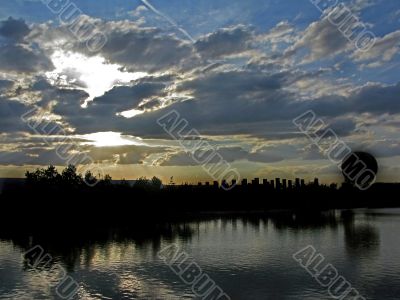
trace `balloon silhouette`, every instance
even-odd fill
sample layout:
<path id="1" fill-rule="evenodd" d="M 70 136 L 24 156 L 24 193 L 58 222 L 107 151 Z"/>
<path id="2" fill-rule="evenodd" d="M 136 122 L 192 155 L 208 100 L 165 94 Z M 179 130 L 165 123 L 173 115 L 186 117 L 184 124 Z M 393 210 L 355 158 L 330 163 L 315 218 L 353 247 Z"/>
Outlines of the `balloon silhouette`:
<path id="1" fill-rule="evenodd" d="M 356 151 L 350 154 L 343 159 L 341 167 L 342 172 L 346 182 L 361 189 L 365 189 L 372 185 L 375 182 L 378 171 L 378 164 L 376 159 L 370 154 L 366 152 Z"/>

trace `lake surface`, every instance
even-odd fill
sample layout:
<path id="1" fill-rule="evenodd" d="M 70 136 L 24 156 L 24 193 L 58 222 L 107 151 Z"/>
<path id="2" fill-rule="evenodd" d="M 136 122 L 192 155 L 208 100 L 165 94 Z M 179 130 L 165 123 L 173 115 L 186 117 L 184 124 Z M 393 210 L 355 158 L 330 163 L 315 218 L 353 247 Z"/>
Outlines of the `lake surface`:
<path id="1" fill-rule="evenodd" d="M 90 237 L 84 234 L 62 236 L 53 236 L 13 234 L 0 234 L 0 299 L 63 299 L 57 291 L 61 280 L 66 279 L 61 274 L 63 270 L 80 285 L 73 299 L 195 299 L 191 285 L 184 283 L 157 254 L 168 245 L 176 245 L 201 267 L 203 273 L 208 275 L 232 299 L 333 299 L 328 295 L 327 288 L 323 287 L 292 258 L 293 254 L 310 244 L 325 257 L 324 264 L 331 263 L 344 278 L 366 299 L 400 299 L 400 209 L 383 209 L 378 210 L 357 210 L 352 212 L 334 211 L 321 214 L 297 215 L 287 213 L 267 216 L 209 218 L 198 221 L 160 225 L 150 230 L 137 225 L 130 228 L 114 229 Z M 52 260 L 45 266 L 32 264 L 24 253 L 39 244 Z"/>

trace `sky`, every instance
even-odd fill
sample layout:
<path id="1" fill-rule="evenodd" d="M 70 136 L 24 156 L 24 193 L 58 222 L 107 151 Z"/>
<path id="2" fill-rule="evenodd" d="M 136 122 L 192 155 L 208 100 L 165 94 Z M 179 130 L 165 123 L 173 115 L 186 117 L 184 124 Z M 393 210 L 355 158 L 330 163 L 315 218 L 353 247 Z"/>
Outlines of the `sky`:
<path id="1" fill-rule="evenodd" d="M 213 179 L 179 142 L 171 137 L 156 121 L 175 110 L 197 134 L 195 138 L 207 142 L 201 151 L 215 151 L 243 178 L 301 177 L 310 180 L 318 176 L 323 182 L 342 181 L 339 167 L 328 159 L 326 147 L 319 148 L 293 124 L 293 119 L 310 109 L 353 151 L 368 151 L 376 157 L 380 166 L 378 181 L 400 182 L 400 81 L 400 2 L 396 0 L 348 0 L 344 1 L 278 0 L 169 0 L 78 0 L 72 1 L 50 0 L 0 0 L 0 177 L 22 177 L 25 171 L 51 164 L 61 168 L 69 162 L 68 158 L 84 155 L 115 179 L 157 176 L 168 182 L 173 175 L 175 182 L 195 182 Z M 342 30 L 340 15 L 334 16 L 337 7 L 345 8 L 360 26 L 351 31 Z M 363 45 L 359 38 L 364 31 L 376 38 Z M 68 155 L 60 155 L 61 146 L 65 151 Z M 56 133 L 45 128 L 59 128 Z"/>

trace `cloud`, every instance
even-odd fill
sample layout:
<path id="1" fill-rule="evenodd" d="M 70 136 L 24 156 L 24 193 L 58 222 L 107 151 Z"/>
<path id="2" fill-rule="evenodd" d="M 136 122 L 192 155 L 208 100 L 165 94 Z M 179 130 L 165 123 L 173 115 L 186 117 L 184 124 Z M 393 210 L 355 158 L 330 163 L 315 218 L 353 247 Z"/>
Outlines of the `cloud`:
<path id="1" fill-rule="evenodd" d="M 47 149 L 28 149 L 24 150 L 19 150 L 11 152 L 7 152 L 3 151 L 0 152 L 0 165 L 12 165 L 16 166 L 29 165 L 65 165 L 67 162 L 59 157 L 54 149 L 51 150 Z"/>
<path id="2" fill-rule="evenodd" d="M 117 147 L 91 147 L 87 153 L 94 161 L 99 162 L 112 162 L 115 164 L 125 165 L 132 164 L 143 164 L 145 159 L 149 157 L 150 155 L 160 153 L 164 153 L 167 149 L 164 147 L 158 147 L 136 146 L 119 146 Z"/>
<path id="3" fill-rule="evenodd" d="M 82 16 L 89 20 L 97 25 L 97 30 L 105 34 L 108 40 L 105 46 L 100 50 L 99 54 L 106 58 L 109 62 L 119 64 L 123 66 L 130 71 L 134 71 L 159 72 L 163 70 L 174 69 L 181 69 L 191 65 L 197 60 L 191 44 L 178 38 L 174 35 L 168 34 L 159 29 L 147 27 L 138 27 L 138 23 L 127 21 L 122 21 L 106 22 L 92 19 L 86 16 Z M 71 50 L 80 52 L 89 55 L 91 54 L 86 47 L 82 44 L 72 40 L 72 45 Z M 65 33 L 65 28 L 53 29 Z M 49 30 L 48 28 L 43 30 Z"/>
<path id="4" fill-rule="evenodd" d="M 370 153 L 379 158 L 386 157 L 400 156 L 400 141 L 397 139 L 380 139 L 363 145 L 363 148 Z"/>
<path id="5" fill-rule="evenodd" d="M 41 140 L 26 136 L 25 141 L 21 140 L 13 147 L 9 147 L 5 149 L 0 149 L 0 165 L 53 165 L 64 166 L 69 162 L 68 158 L 72 157 L 72 160 L 84 162 L 88 160 L 82 157 L 90 157 L 95 163 L 117 165 L 140 164 L 144 164 L 144 160 L 153 154 L 162 153 L 166 151 L 165 147 L 129 146 L 99 147 L 91 146 L 82 144 L 82 140 L 72 137 L 67 140 L 60 138 L 55 138 L 46 143 Z M 8 146 L 7 142 L 3 140 L 3 147 Z M 77 158 L 76 156 L 76 150 L 80 150 Z M 57 154 L 62 152 L 64 157 Z M 71 150 L 66 153 L 64 152 L 68 149 Z M 8 142 L 17 142 L 14 140 Z"/>
<path id="6" fill-rule="evenodd" d="M 30 43 L 26 41 L 26 37 L 30 34 L 31 30 L 26 24 L 24 20 L 16 20 L 10 17 L 9 19 L 0 22 L 0 37 L 4 38 L 3 42 L 0 42 L 0 70 L 2 71 L 16 73 L 33 73 L 50 70 L 53 68 L 52 62 L 41 49 L 36 46 L 31 45 Z"/>
<path id="7" fill-rule="evenodd" d="M 96 98 L 90 102 L 86 108 L 81 107 L 88 94 L 78 90 L 62 90 L 57 89 L 47 92 L 49 99 L 58 99 L 53 108 L 53 113 L 61 116 L 70 124 L 75 128 L 77 133 L 87 133 L 100 132 L 107 128 L 105 131 L 114 131 L 118 132 L 127 127 L 131 121 L 121 116 L 117 116 L 118 113 L 134 109 L 142 110 L 150 107 L 157 100 L 153 99 L 142 104 L 143 101 L 149 98 L 165 95 L 165 84 L 158 82 L 137 81 L 133 86 L 117 86 L 107 92 L 103 96 Z"/>
<path id="8" fill-rule="evenodd" d="M 42 71 L 46 71 L 50 70 L 54 67 L 51 61 L 42 51 L 38 50 L 34 50 L 30 48 L 19 45 L 6 45 L 0 47 L 0 70 L 8 72 L 27 73 L 34 73 Z"/>
<path id="9" fill-rule="evenodd" d="M 9 80 L 0 80 L 0 92 L 2 92 L 2 91 L 12 87 L 14 84 L 14 82 Z"/>
<path id="10" fill-rule="evenodd" d="M 302 50 L 306 50 L 307 53 L 303 60 L 306 63 L 315 61 L 317 60 L 329 58 L 339 54 L 347 50 L 349 46 L 349 42 L 348 41 L 339 30 L 339 29 L 330 22 L 329 15 L 323 15 L 322 19 L 312 23 L 306 28 L 301 37 L 294 45 L 288 48 L 285 52 L 285 57 L 291 57 L 297 54 L 300 54 Z"/>
<path id="11" fill-rule="evenodd" d="M 10 132 L 27 131 L 27 127 L 20 118 L 25 113 L 31 108 L 17 101 L 13 101 L 6 98 L 0 97 L 0 133 Z"/>
<path id="12" fill-rule="evenodd" d="M 386 35 L 380 38 L 377 38 L 373 46 L 367 51 L 363 51 L 359 50 L 354 53 L 351 57 L 357 62 L 363 62 L 368 61 L 370 62 L 369 66 L 379 66 L 386 62 L 390 61 L 399 53 L 400 49 L 400 30 L 397 30 Z"/>
<path id="13" fill-rule="evenodd" d="M 208 59 L 216 59 L 231 55 L 238 54 L 250 49 L 250 43 L 254 37 L 252 31 L 247 27 L 243 25 L 238 25 L 232 27 L 219 29 L 216 31 L 207 35 L 201 37 L 196 41 L 195 46 L 197 50 L 203 58 Z"/>
<path id="14" fill-rule="evenodd" d="M 272 49 L 274 52 L 279 51 L 279 47 L 282 46 L 284 50 L 288 46 L 286 45 L 291 45 L 296 42 L 298 38 L 296 35 L 296 30 L 294 26 L 287 21 L 280 21 L 276 26 L 271 29 L 266 33 L 258 35 L 255 37 L 256 42 L 264 42 L 268 43 L 272 45 Z"/>
<path id="15" fill-rule="evenodd" d="M 377 1 L 375 0 L 353 0 L 351 4 L 350 5 L 351 9 L 355 11 L 360 11 L 366 8 L 373 6 L 377 4 Z"/>
<path id="16" fill-rule="evenodd" d="M 265 120 L 267 114 L 272 116 L 274 110 L 279 109 L 279 102 L 284 103 L 285 92 L 280 89 L 282 79 L 280 75 L 270 76 L 248 72 L 242 72 L 213 73 L 191 80 L 183 81 L 177 88 L 175 93 L 188 93 L 194 100 L 176 102 L 164 109 L 146 113 L 142 116 L 138 116 L 128 120 L 121 117 L 111 116 L 122 109 L 131 108 L 140 102 L 142 98 L 135 98 L 129 93 L 138 89 L 144 84 L 130 88 L 115 88 L 111 95 L 118 91 L 123 99 L 122 91 L 126 91 L 131 98 L 123 100 L 123 106 L 113 97 L 109 97 L 108 93 L 103 97 L 94 100 L 86 109 L 72 115 L 63 113 L 67 121 L 80 130 L 92 130 L 91 125 L 79 126 L 80 121 L 93 119 L 89 123 L 96 127 L 110 126 L 110 131 L 118 128 L 128 132 L 137 132 L 141 134 L 153 132 L 162 133 L 162 129 L 156 123 L 157 118 L 171 109 L 177 109 L 192 125 L 208 132 L 217 132 L 221 131 L 234 132 L 235 127 L 225 127 L 229 124 L 233 125 L 242 122 L 254 122 Z M 161 86 L 147 83 L 148 87 L 157 88 L 152 94 L 160 93 Z M 56 105 L 56 111 L 61 113 Z M 271 108 L 269 113 L 267 107 Z M 129 102 L 129 107 L 125 104 Z M 149 94 L 143 95 L 149 97 Z"/>
<path id="17" fill-rule="evenodd" d="M 244 134 L 265 137 L 297 137 L 291 120 L 310 109 L 315 111 L 317 115 L 328 119 L 340 134 L 347 135 L 356 128 L 354 122 L 342 116 L 369 113 L 376 115 L 386 113 L 393 114 L 400 113 L 400 105 L 396 98 L 400 91 L 400 84 L 393 85 L 369 84 L 349 91 L 345 94 L 314 95 L 300 95 L 292 88 L 297 82 L 318 76 L 315 72 L 260 72 L 256 70 L 235 70 L 229 71 L 216 69 L 190 78 L 183 79 L 171 87 L 168 83 L 139 81 L 131 87 L 116 87 L 111 91 L 89 103 L 87 109 L 79 109 L 76 102 L 76 110 L 64 110 L 59 103 L 55 105 L 54 112 L 58 113 L 80 133 L 107 131 L 121 132 L 137 136 L 150 137 L 161 137 L 167 135 L 157 123 L 157 119 L 172 110 L 178 111 L 189 123 L 191 128 L 195 128 L 205 135 L 227 135 Z M 174 101 L 164 106 L 160 104 L 167 95 L 166 90 L 170 93 L 188 95 L 191 100 L 181 101 Z M 153 109 L 130 119 L 115 115 L 127 109 L 144 109 L 145 107 Z"/>
<path id="18" fill-rule="evenodd" d="M 201 35 L 194 44 L 179 38 L 177 34 L 129 20 L 108 21 L 82 16 L 108 37 L 108 43 L 96 54 L 90 53 L 87 48 L 72 35 L 65 24 L 44 23 L 27 26 L 23 20 L 8 19 L 0 23 L 0 70 L 7 73 L 1 75 L 5 80 L 0 80 L 0 127 L 3 133 L 29 130 L 19 120 L 20 115 L 31 107 L 26 103 L 32 103 L 60 117 L 60 122 L 75 135 L 111 131 L 145 138 L 171 138 L 157 123 L 157 119 L 174 109 L 189 122 L 188 129 L 195 128 L 204 136 L 238 137 L 243 143 L 218 148 L 224 158 L 230 162 L 241 161 L 256 163 L 272 163 L 294 158 L 320 159 L 321 153 L 300 143 L 304 138 L 292 124 L 292 119 L 310 109 L 316 112 L 339 136 L 352 138 L 359 123 L 357 117 L 367 115 L 372 119 L 384 114 L 392 116 L 400 114 L 399 94 L 400 84 L 367 83 L 361 84 L 355 82 L 350 75 L 353 66 L 346 66 L 347 78 L 337 78 L 334 68 L 323 68 L 323 61 L 327 58 L 344 59 L 341 65 L 351 62 L 366 64 L 391 61 L 399 50 L 399 35 L 397 31 L 384 35 L 369 51 L 361 53 L 351 46 L 337 28 L 332 25 L 324 14 L 321 19 L 308 25 L 301 34 L 297 25 L 285 21 L 273 20 L 274 27 L 267 32 L 243 25 L 230 26 L 228 22 L 220 28 Z M 63 83 L 46 80 L 45 72 L 53 68 L 52 55 L 60 49 L 76 54 L 104 58 L 104 64 L 117 64 L 120 71 L 147 72 L 149 76 L 114 86 L 103 95 L 95 98 L 85 108 L 81 106 L 89 96 L 85 90 L 85 83 L 72 71 L 59 74 L 67 76 Z M 170 145 L 155 147 L 110 147 L 104 148 L 84 147 L 97 161 L 114 164 L 140 164 L 151 156 L 165 155 L 161 160 L 163 166 L 180 166 L 195 165 L 190 156 Z M 20 151 L 3 151 L 3 162 L 42 163 L 48 162 L 59 163 L 46 146 L 35 142 L 27 148 L 18 145 Z M 267 141 L 283 141 L 283 145 L 268 145 L 252 148 L 247 145 L 244 136 Z M 120 112 L 137 110 L 143 113 L 130 118 L 123 117 Z M 292 64 L 296 58 L 305 63 L 316 63 L 305 68 Z M 370 1 L 354 1 L 358 8 L 365 7 Z M 392 151 L 388 155 L 396 154 L 397 147 L 385 146 Z M 376 126 L 384 126 L 378 120 Z M 168 145 L 163 139 L 162 145 Z"/>
<path id="19" fill-rule="evenodd" d="M 24 20 L 18 20 L 14 19 L 10 16 L 8 19 L 0 22 L 0 36 L 4 37 L 11 40 L 15 42 L 19 42 L 23 40 L 30 32 L 30 28 L 27 25 Z"/>
<path id="20" fill-rule="evenodd" d="M 118 86 L 107 92 L 103 96 L 96 98 L 93 102 L 89 107 L 89 109 L 95 106 L 99 107 L 103 105 L 108 105 L 112 107 L 114 112 L 120 112 L 134 108 L 138 108 L 139 104 L 144 100 L 150 97 L 166 95 L 165 91 L 166 85 L 162 83 L 147 82 L 143 81 L 131 86 Z"/>
<path id="21" fill-rule="evenodd" d="M 263 163 L 272 163 L 284 160 L 283 155 L 279 155 L 274 151 L 270 151 L 273 149 L 262 149 L 255 152 L 250 152 L 240 147 L 219 147 L 218 149 L 212 150 L 203 150 L 205 149 L 198 150 L 196 156 L 199 157 L 207 157 L 214 153 L 218 153 L 226 162 L 231 163 L 238 161 L 247 161 Z M 200 164 L 192 158 L 192 155 L 183 151 L 180 151 L 175 153 L 171 153 L 165 156 L 163 162 L 162 160 L 161 166 L 195 166 Z M 208 163 L 218 163 L 221 159 L 217 157 L 213 157 Z"/>

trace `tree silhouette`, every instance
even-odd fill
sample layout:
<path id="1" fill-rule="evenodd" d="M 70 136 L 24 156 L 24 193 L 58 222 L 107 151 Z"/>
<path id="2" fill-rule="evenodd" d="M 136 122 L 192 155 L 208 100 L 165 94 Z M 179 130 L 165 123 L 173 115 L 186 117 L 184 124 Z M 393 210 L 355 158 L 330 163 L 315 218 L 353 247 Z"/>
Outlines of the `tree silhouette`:
<path id="1" fill-rule="evenodd" d="M 154 176 L 151 181 L 152 186 L 156 189 L 160 189 L 162 186 L 162 181 L 158 178 Z"/>
<path id="2" fill-rule="evenodd" d="M 95 177 L 91 171 L 87 171 L 85 174 L 84 178 L 84 182 L 87 184 L 91 185 L 95 185 L 98 181 L 99 180 Z"/>
<path id="3" fill-rule="evenodd" d="M 79 174 L 77 174 L 77 170 L 75 166 L 71 165 L 67 165 L 69 166 L 63 170 L 62 173 L 62 183 L 71 186 L 78 186 L 82 184 L 83 182 L 82 176 Z"/>

